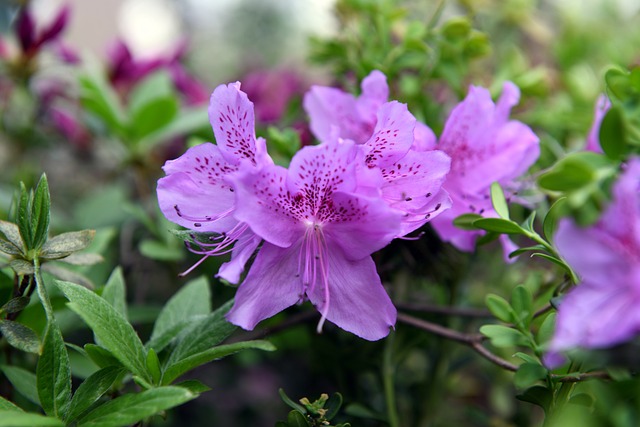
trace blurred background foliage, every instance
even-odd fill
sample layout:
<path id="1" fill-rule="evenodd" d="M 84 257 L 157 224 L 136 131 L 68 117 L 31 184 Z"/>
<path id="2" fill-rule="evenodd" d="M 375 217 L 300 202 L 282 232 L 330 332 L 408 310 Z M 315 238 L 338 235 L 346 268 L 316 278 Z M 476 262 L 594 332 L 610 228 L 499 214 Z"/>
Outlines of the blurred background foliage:
<path id="1" fill-rule="evenodd" d="M 97 237 L 88 251 L 102 254 L 104 262 L 75 270 L 100 288 L 116 265 L 124 267 L 131 318 L 145 338 L 161 306 L 187 281 L 177 275 L 198 260 L 184 248 L 156 207 L 155 186 L 163 163 L 180 155 L 190 145 L 213 140 L 206 113 L 209 94 L 217 84 L 239 80 L 256 106 L 258 134 L 267 137 L 275 160 L 285 165 L 300 145 L 312 143 L 300 99 L 311 84 L 335 85 L 356 93 L 361 79 L 376 68 L 387 74 L 392 98 L 408 104 L 411 111 L 438 134 L 451 107 L 463 98 L 470 84 L 486 85 L 496 95 L 506 79 L 517 83 L 523 95 L 514 117 L 530 125 L 541 139 L 542 155 L 532 172 L 532 181 L 561 158 L 584 147 L 598 96 L 605 91 L 605 72 L 613 65 L 624 71 L 640 64 L 640 6 L 635 0 L 450 0 L 226 1 L 180 0 L 135 0 L 103 3 L 72 1 L 65 27 L 40 45 L 28 45 L 16 30 L 17 7 L 31 3 L 40 29 L 55 21 L 61 1 L 3 1 L 0 15 L 0 218 L 7 219 L 18 182 L 33 186 L 42 172 L 47 172 L 52 195 L 52 232 L 95 228 Z M 267 426 L 285 418 L 288 410 L 277 393 L 281 387 L 293 398 L 340 392 L 346 404 L 336 420 L 360 426 L 387 425 L 393 405 L 403 426 L 528 426 L 541 424 L 544 415 L 538 406 L 513 398 L 520 392 L 511 374 L 491 364 L 465 347 L 399 323 L 391 338 L 373 344 L 329 326 L 318 336 L 308 305 L 269 318 L 257 332 L 240 332 L 235 339 L 267 336 L 279 350 L 272 353 L 248 352 L 198 369 L 196 376 L 213 390 L 152 423 L 159 426 Z M 563 277 L 563 272 L 529 259 L 506 265 L 495 246 L 482 247 L 476 254 L 464 254 L 443 243 L 427 228 L 421 240 L 396 242 L 374 255 L 378 270 L 398 309 L 455 329 L 473 332 L 492 319 L 483 302 L 488 292 L 509 298 L 515 284 L 524 284 L 537 298 L 533 303 L 538 309 Z M 547 420 L 550 426 L 640 426 L 639 380 L 624 376 L 617 382 L 584 382 L 575 387 L 589 397 L 568 406 Z M 196 271 L 212 280 L 214 308 L 233 297 L 234 289 L 211 277 L 223 259 L 209 259 Z M 632 345 L 589 356 L 633 371 L 637 366 L 636 348 Z M 584 222 L 593 221 L 606 195 L 606 180 L 599 183 L 591 210 Z M 4 302 L 14 286 L 9 268 L 0 269 L 0 296 Z M 81 341 L 87 333 L 68 321 L 63 333 L 68 342 Z M 33 306 L 22 313 L 24 323 L 42 324 L 44 312 Z M 101 19 L 100 10 L 111 3 L 106 30 L 86 26 Z M 545 193 L 534 189 L 526 196 L 546 210 Z M 629 117 L 637 117 L 624 95 L 615 94 Z M 517 346 L 495 349 L 503 358 L 511 360 Z M 461 316 L 432 309 L 444 306 L 468 311 Z M 65 317 L 61 294 L 53 296 L 54 308 Z M 72 359 L 73 372 L 79 375 L 85 367 Z M 516 207 L 513 216 L 523 220 L 528 212 Z"/>

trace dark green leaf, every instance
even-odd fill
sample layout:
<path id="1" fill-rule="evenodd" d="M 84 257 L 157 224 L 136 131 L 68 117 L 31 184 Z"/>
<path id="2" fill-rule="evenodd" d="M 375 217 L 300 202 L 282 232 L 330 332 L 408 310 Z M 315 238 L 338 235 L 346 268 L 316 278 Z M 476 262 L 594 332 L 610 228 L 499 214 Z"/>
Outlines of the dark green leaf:
<path id="1" fill-rule="evenodd" d="M 70 403 L 65 421 L 69 423 L 74 421 L 88 409 L 109 390 L 118 377 L 124 374 L 125 370 L 120 367 L 113 366 L 109 366 L 98 371 L 89 376 L 77 389 Z"/>
<path id="2" fill-rule="evenodd" d="M 38 361 L 36 372 L 37 380 L 38 394 L 41 405 L 47 415 L 53 416 L 61 418 L 65 415 L 69 403 L 71 399 L 71 373 L 68 354 L 60 331 L 56 323 L 52 323 L 47 330 L 42 349 L 42 353 Z"/>
<path id="3" fill-rule="evenodd" d="M 24 251 L 24 245 L 20 233 L 20 231 L 17 225 L 13 223 L 1 220 L 0 221 L 0 233 L 2 233 L 6 239 L 6 241 L 13 245 L 17 249 L 21 252 Z"/>
<path id="4" fill-rule="evenodd" d="M 30 225 L 31 217 L 31 199 L 30 194 L 23 182 L 20 182 L 20 191 L 18 200 L 17 217 L 17 224 L 21 236 L 21 240 L 24 242 L 25 250 L 26 251 L 33 249 L 33 242 L 31 224 Z"/>
<path id="5" fill-rule="evenodd" d="M 528 344 L 528 340 L 520 331 L 501 325 L 485 325 L 480 328 L 480 332 L 491 340 L 491 344 L 497 347 L 504 347 L 523 346 Z"/>
<path id="6" fill-rule="evenodd" d="M 325 408 L 327 411 L 324 417 L 328 420 L 330 420 L 336 416 L 340 409 L 342 405 L 343 401 L 342 395 L 340 393 L 336 392 L 329 398 L 325 405 Z"/>
<path id="7" fill-rule="evenodd" d="M 94 362 L 101 368 L 105 368 L 111 366 L 123 366 L 121 362 L 113 356 L 113 354 L 106 349 L 100 346 L 92 344 L 87 344 L 83 347 L 89 357 Z"/>
<path id="8" fill-rule="evenodd" d="M 550 406 L 553 401 L 553 392 L 547 388 L 542 386 L 533 386 L 522 393 L 516 396 L 517 399 L 534 404 L 543 408 L 547 412 Z"/>
<path id="9" fill-rule="evenodd" d="M 15 411 L 22 412 L 24 411 L 13 403 L 1 396 L 0 397 L 0 411 Z"/>
<path id="10" fill-rule="evenodd" d="M 563 268 L 565 271 L 573 276 L 574 274 L 570 267 L 563 261 L 553 256 L 541 253 L 535 253 L 531 255 L 532 257 L 536 256 L 537 257 L 543 258 Z"/>
<path id="11" fill-rule="evenodd" d="M 545 318 L 538 330 L 536 338 L 537 338 L 537 342 L 541 345 L 543 345 L 550 341 L 553 335 L 555 327 L 555 323 L 556 313 L 549 313 Z"/>
<path id="12" fill-rule="evenodd" d="M 608 88 L 617 99 L 621 100 L 625 100 L 627 97 L 630 89 L 629 84 L 629 72 L 615 68 L 610 68 L 605 74 L 605 80 Z"/>
<path id="13" fill-rule="evenodd" d="M 290 398 L 288 396 L 281 387 L 278 391 L 280 396 L 284 403 L 286 403 L 288 406 L 302 414 L 306 414 L 307 410 L 302 406 L 296 402 L 295 402 Z"/>
<path id="14" fill-rule="evenodd" d="M 29 400 L 37 405 L 40 405 L 38 394 L 35 374 L 22 368 L 14 366 L 8 366 L 4 365 L 0 367 L 0 369 L 17 391 Z"/>
<path id="15" fill-rule="evenodd" d="M 205 107 L 189 110 L 183 110 L 168 126 L 161 128 L 154 132 L 148 135 L 138 143 L 138 149 L 142 152 L 147 152 L 152 149 L 155 145 L 176 137 L 189 134 L 201 129 L 210 129 L 210 124 L 208 120 L 207 108 Z"/>
<path id="16" fill-rule="evenodd" d="M 610 159 L 619 160 L 623 158 L 626 152 L 626 123 L 621 108 L 617 106 L 612 106 L 602 120 L 599 132 L 599 136 L 600 144 L 604 152 Z"/>
<path id="17" fill-rule="evenodd" d="M 513 258 L 513 257 L 521 255 L 523 253 L 533 251 L 543 251 L 547 249 L 544 246 L 540 245 L 533 245 L 535 246 L 523 247 L 518 249 L 508 254 L 509 258 Z"/>
<path id="18" fill-rule="evenodd" d="M 514 384 L 517 388 L 522 389 L 530 387 L 538 381 L 543 380 L 547 377 L 547 371 L 544 367 L 539 364 L 535 363 L 524 363 L 518 367 L 514 377 Z"/>
<path id="19" fill-rule="evenodd" d="M 211 295 L 208 281 L 204 276 L 189 282 L 176 293 L 165 305 L 159 315 L 155 323 L 147 348 L 153 348 L 157 351 L 161 351 L 168 343 L 191 324 L 195 321 L 195 317 L 207 315 L 211 312 Z"/>
<path id="20" fill-rule="evenodd" d="M 228 301 L 215 311 L 193 322 L 178 338 L 178 343 L 171 353 L 165 365 L 168 366 L 194 355 L 208 350 L 221 342 L 231 334 L 236 328 L 236 326 L 228 322 L 224 316 L 230 309 L 234 301 Z"/>
<path id="21" fill-rule="evenodd" d="M 102 292 L 101 296 L 105 300 L 119 313 L 126 319 L 127 317 L 126 288 L 124 278 L 121 267 L 116 267 L 111 274 Z"/>
<path id="22" fill-rule="evenodd" d="M 197 395 L 182 387 L 170 386 L 151 389 L 135 394 L 126 394 L 110 401 L 98 407 L 86 415 L 78 421 L 78 427 L 105 427 L 124 426 L 131 425 L 160 412 L 182 404 L 197 397 Z"/>
<path id="23" fill-rule="evenodd" d="M 453 224 L 457 227 L 464 230 L 477 230 L 478 228 L 473 225 L 473 221 L 484 218 L 481 215 L 469 213 L 470 214 L 464 214 L 457 217 L 453 220 Z"/>
<path id="24" fill-rule="evenodd" d="M 154 384 L 159 384 L 161 379 L 162 374 L 160 367 L 160 362 L 156 353 L 153 348 L 149 348 L 147 353 L 147 357 L 146 362 L 148 372 L 151 374 L 151 378 Z"/>
<path id="25" fill-rule="evenodd" d="M 173 385 L 183 387 L 196 394 L 200 394 L 211 390 L 211 388 L 205 384 L 197 380 L 187 380 Z"/>
<path id="26" fill-rule="evenodd" d="M 0 410 L 0 427 L 64 427 L 63 422 L 58 419 L 41 415 L 36 413 L 28 413 L 8 410 Z"/>
<path id="27" fill-rule="evenodd" d="M 133 136 L 137 141 L 152 133 L 167 126 L 177 115 L 179 107 L 179 102 L 175 96 L 168 96 L 170 97 L 158 98 L 147 104 L 133 115 L 131 125 L 133 132 Z"/>
<path id="28" fill-rule="evenodd" d="M 595 401 L 594 397 L 589 394 L 585 393 L 577 393 L 579 394 L 572 395 L 570 399 L 569 398 L 569 403 L 590 408 L 594 406 Z"/>
<path id="29" fill-rule="evenodd" d="M 297 411 L 291 411 L 288 415 L 287 422 L 289 427 L 310 427 L 311 425 L 304 415 Z"/>
<path id="30" fill-rule="evenodd" d="M 102 76 L 95 75 L 91 76 L 86 75 L 80 77 L 80 99 L 85 109 L 96 116 L 103 121 L 110 130 L 117 135 L 123 135 L 123 130 L 124 114 L 117 95 L 104 79 Z"/>
<path id="31" fill-rule="evenodd" d="M 92 241 L 95 235 L 95 230 L 84 230 L 72 232 L 63 233 L 53 237 L 45 243 L 42 249 L 41 257 L 47 259 L 56 259 L 65 257 L 75 252 L 85 249 Z"/>
<path id="32" fill-rule="evenodd" d="M 134 329 L 120 313 L 106 301 L 92 292 L 78 285 L 72 283 L 57 281 L 57 285 L 71 302 L 67 305 L 86 322 L 107 349 L 127 368 L 134 374 L 147 380 L 151 377 L 146 368 L 146 353 L 142 344 Z"/>
<path id="33" fill-rule="evenodd" d="M 547 213 L 543 221 L 543 233 L 548 242 L 551 242 L 556 229 L 559 218 L 563 207 L 566 202 L 567 198 L 565 197 L 561 197 L 554 202 Z"/>
<path id="34" fill-rule="evenodd" d="M 493 182 L 490 189 L 492 204 L 494 209 L 499 216 L 504 219 L 510 219 L 509 214 L 508 205 L 502 189 L 498 182 Z"/>
<path id="35" fill-rule="evenodd" d="M 520 320 L 524 322 L 524 327 L 527 329 L 533 317 L 533 300 L 531 292 L 526 286 L 518 285 L 513 291 L 511 298 L 511 305 L 514 311 L 517 316 L 517 320 Z"/>
<path id="36" fill-rule="evenodd" d="M 163 375 L 162 383 L 166 385 L 171 383 L 178 377 L 195 368 L 214 360 L 219 359 L 243 350 L 250 349 L 257 349 L 267 351 L 274 351 L 275 347 L 270 342 L 259 340 L 254 341 L 247 341 L 224 345 L 217 346 L 201 352 L 179 360 L 176 362 L 168 365 Z"/>
<path id="37" fill-rule="evenodd" d="M 36 333 L 30 328 L 20 323 L 7 320 L 0 320 L 0 331 L 10 345 L 22 351 L 38 354 L 40 353 L 40 342 Z"/>
<path id="38" fill-rule="evenodd" d="M 51 206 L 48 182 L 45 174 L 43 174 L 40 179 L 36 187 L 34 197 L 32 208 L 33 209 L 31 217 L 32 239 L 32 248 L 37 249 L 41 248 L 47 240 L 50 220 L 50 208 Z"/>
<path id="39" fill-rule="evenodd" d="M 28 305 L 30 301 L 29 297 L 20 296 L 11 299 L 0 308 L 0 312 L 9 313 L 16 313 L 21 311 Z"/>
<path id="40" fill-rule="evenodd" d="M 514 318 L 515 314 L 509 303 L 503 298 L 497 295 L 493 294 L 488 294 L 485 299 L 485 303 L 493 315 L 500 320 L 504 322 L 509 323 L 514 322 Z"/>
<path id="41" fill-rule="evenodd" d="M 476 227 L 488 231 L 505 234 L 524 234 L 524 230 L 516 223 L 512 221 L 499 218 L 484 218 L 475 220 L 472 224 Z"/>

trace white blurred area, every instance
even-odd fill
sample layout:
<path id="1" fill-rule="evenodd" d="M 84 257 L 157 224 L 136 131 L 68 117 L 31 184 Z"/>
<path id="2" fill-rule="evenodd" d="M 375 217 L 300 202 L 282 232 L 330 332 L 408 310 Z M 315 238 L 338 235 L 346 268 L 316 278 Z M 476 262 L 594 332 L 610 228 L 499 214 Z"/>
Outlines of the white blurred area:
<path id="1" fill-rule="evenodd" d="M 72 11 L 70 21 L 64 39 L 82 53 L 104 58 L 108 46 L 118 37 L 124 40 L 136 57 L 151 57 L 170 52 L 184 39 L 189 39 L 191 47 L 189 57 L 192 64 L 205 79 L 218 80 L 231 78 L 234 73 L 247 68 L 265 66 L 294 66 L 304 61 L 308 52 L 307 43 L 309 35 L 327 35 L 336 31 L 337 26 L 332 10 L 335 0 L 33 0 L 34 11 L 40 20 L 48 21 L 62 5 L 69 4 Z"/>

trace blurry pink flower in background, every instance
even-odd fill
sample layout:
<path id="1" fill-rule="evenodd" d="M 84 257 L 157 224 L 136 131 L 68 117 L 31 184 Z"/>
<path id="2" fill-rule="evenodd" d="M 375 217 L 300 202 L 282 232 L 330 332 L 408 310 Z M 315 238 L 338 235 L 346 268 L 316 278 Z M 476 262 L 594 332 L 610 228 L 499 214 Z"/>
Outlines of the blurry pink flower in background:
<path id="1" fill-rule="evenodd" d="M 109 47 L 107 55 L 107 67 L 109 79 L 116 89 L 123 94 L 127 94 L 131 88 L 153 72 L 160 70 L 165 70 L 169 73 L 177 90 L 181 93 L 186 103 L 190 105 L 206 103 L 209 99 L 209 92 L 207 86 L 190 73 L 182 63 L 187 49 L 187 43 L 183 40 L 168 56 L 142 59 L 134 57 L 131 51 L 123 41 L 117 40 Z"/>
<path id="2" fill-rule="evenodd" d="M 612 202 L 595 225 L 585 228 L 578 227 L 570 218 L 561 221 L 554 239 L 559 252 L 580 277 L 581 283 L 564 297 L 559 306 L 555 332 L 545 359 L 547 365 L 554 367 L 564 363 L 560 352 L 575 348 L 598 348 L 609 347 L 631 339 L 640 332 L 640 158 L 634 158 L 627 164 L 626 169 L 614 185 Z"/>
<path id="3" fill-rule="evenodd" d="M 242 80 L 243 89 L 254 103 L 255 107 L 256 119 L 263 123 L 272 123 L 280 121 L 293 97 L 301 95 L 305 88 L 301 78 L 294 71 L 285 69 L 279 69 L 277 70 L 260 70 L 251 72 L 244 76 Z"/>
<path id="4" fill-rule="evenodd" d="M 597 100 L 594 110 L 594 117 L 592 125 L 588 135 L 585 150 L 599 153 L 603 152 L 600 145 L 599 136 L 600 127 L 605 115 L 611 106 L 610 102 L 606 95 L 602 94 Z"/>

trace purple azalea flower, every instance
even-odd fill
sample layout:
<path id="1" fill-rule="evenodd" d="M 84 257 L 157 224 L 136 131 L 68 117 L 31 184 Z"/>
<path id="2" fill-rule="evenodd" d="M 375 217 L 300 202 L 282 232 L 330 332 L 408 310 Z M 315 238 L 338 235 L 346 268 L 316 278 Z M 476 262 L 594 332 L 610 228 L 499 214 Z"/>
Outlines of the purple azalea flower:
<path id="1" fill-rule="evenodd" d="M 599 137 L 600 125 L 611 105 L 609 99 L 603 94 L 599 96 L 594 109 L 594 117 L 592 125 L 588 135 L 585 150 L 599 153 L 603 152 L 600 144 Z"/>
<path id="2" fill-rule="evenodd" d="M 371 190 L 382 177 L 373 177 L 373 169 L 368 172 L 369 186 L 362 191 L 360 171 L 364 153 L 351 141 L 336 141 L 302 148 L 293 158 L 289 170 L 272 164 L 259 169 L 243 165 L 233 179 L 236 192 L 236 216 L 265 241 L 244 281 L 239 287 L 233 307 L 227 316 L 230 322 L 250 330 L 259 322 L 294 304 L 309 299 L 321 313 L 320 330 L 325 319 L 367 340 L 377 340 L 387 336 L 396 319 L 396 310 L 383 287 L 370 254 L 384 247 L 398 234 L 402 213 L 382 202 L 379 189 L 376 195 Z"/>
<path id="3" fill-rule="evenodd" d="M 365 168 L 380 168 L 382 172 L 381 190 L 383 199 L 392 207 L 405 213 L 399 236 L 403 236 L 417 229 L 452 205 L 449 196 L 441 187 L 450 168 L 450 159 L 444 152 L 431 149 L 435 144 L 435 134 L 425 125 L 419 124 L 404 104 L 395 101 L 387 102 L 388 88 L 384 74 L 376 70 L 362 81 L 362 95 L 357 98 L 336 88 L 314 86 L 304 97 L 304 106 L 311 119 L 311 131 L 322 141 L 329 141 L 336 137 L 355 140 L 365 153 Z"/>
<path id="4" fill-rule="evenodd" d="M 544 361 L 552 368 L 564 362 L 560 352 L 576 347 L 589 348 L 608 347 L 628 340 L 640 333 L 640 249 L 640 157 L 630 160 L 625 170 L 614 186 L 612 202 L 596 224 L 587 228 L 580 228 L 572 220 L 566 219 L 560 222 L 555 238 L 555 244 L 560 254 L 572 267 L 581 278 L 581 284 L 569 291 L 560 304 L 557 317 L 555 333 Z"/>
<path id="5" fill-rule="evenodd" d="M 519 89 L 509 81 L 503 85 L 503 92 L 497 104 L 493 103 L 489 91 L 483 88 L 471 86 L 467 97 L 452 110 L 436 147 L 451 156 L 451 169 L 442 187 L 451 195 L 453 206 L 430 223 L 442 239 L 450 242 L 459 249 L 465 251 L 473 251 L 477 237 L 485 232 L 461 230 L 453 225 L 453 221 L 457 216 L 467 213 L 476 213 L 488 217 L 497 217 L 490 199 L 490 187 L 493 182 L 498 182 L 511 195 L 519 187 L 515 180 L 535 162 L 539 155 L 539 140 L 529 127 L 518 121 L 509 120 L 510 109 L 519 101 Z M 506 253 L 512 252 L 514 245 L 504 235 L 501 240 Z"/>
<path id="6" fill-rule="evenodd" d="M 64 6 L 58 13 L 51 23 L 43 28 L 38 32 L 36 29 L 36 24 L 31 11 L 27 8 L 23 8 L 16 19 L 16 32 L 20 46 L 24 54 L 29 57 L 34 56 L 43 45 L 56 41 L 68 23 L 70 12 L 69 6 Z"/>
<path id="7" fill-rule="evenodd" d="M 231 253 L 231 260 L 221 266 L 218 276 L 237 284 L 245 264 L 262 240 L 254 234 L 248 226 L 235 218 L 236 200 L 233 187 L 229 177 L 238 170 L 242 163 L 246 163 L 245 169 L 260 168 L 273 163 L 267 153 L 264 139 L 255 137 L 253 105 L 240 89 L 240 83 L 218 86 L 210 97 L 209 118 L 218 144 L 206 143 L 193 147 L 178 159 L 166 162 L 163 168 L 167 176 L 159 180 L 157 190 L 160 209 L 169 220 L 194 231 L 217 233 L 210 243 L 202 243 L 199 248 L 192 248 L 193 252 L 203 254 L 203 260 L 210 256 Z M 199 262 L 186 272 L 191 271 Z"/>

